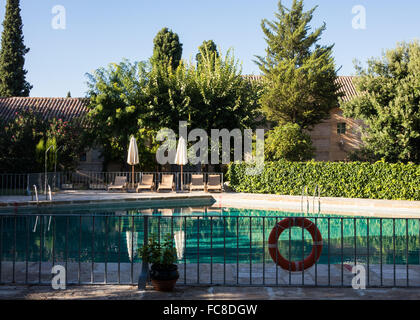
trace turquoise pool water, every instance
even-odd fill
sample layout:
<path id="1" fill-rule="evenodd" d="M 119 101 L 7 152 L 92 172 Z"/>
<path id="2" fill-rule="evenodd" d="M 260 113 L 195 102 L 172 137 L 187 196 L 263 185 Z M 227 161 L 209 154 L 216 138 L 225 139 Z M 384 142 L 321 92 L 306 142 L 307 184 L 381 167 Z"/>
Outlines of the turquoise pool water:
<path id="1" fill-rule="evenodd" d="M 162 237 L 166 234 L 174 235 L 179 257 L 179 263 L 253 263 L 272 262 L 268 251 L 267 238 L 276 223 L 287 217 L 301 217 L 306 215 L 284 212 L 227 208 L 190 207 L 154 208 L 137 209 L 135 203 L 129 206 L 117 205 L 98 206 L 93 208 L 68 207 L 19 212 L 13 216 L 2 216 L 0 227 L 0 252 L 2 261 L 26 261 L 39 261 L 100 262 L 120 262 L 141 261 L 137 254 L 137 250 L 143 243 L 145 215 L 148 217 L 148 231 Z M 382 264 L 419 264 L 419 219 L 392 219 L 352 218 L 319 214 L 307 216 L 318 226 L 324 240 L 324 247 L 319 263 L 324 264 L 359 263 Z M 312 248 L 312 240 L 309 233 L 299 228 L 294 228 L 283 233 L 279 242 L 281 253 L 289 260 L 301 260 L 309 254 Z"/>

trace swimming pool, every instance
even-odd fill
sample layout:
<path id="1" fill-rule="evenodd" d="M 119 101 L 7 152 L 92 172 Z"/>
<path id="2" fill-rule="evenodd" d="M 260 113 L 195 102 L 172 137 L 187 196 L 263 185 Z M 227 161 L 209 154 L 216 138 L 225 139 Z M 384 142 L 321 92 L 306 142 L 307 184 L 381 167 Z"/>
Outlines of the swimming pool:
<path id="1" fill-rule="evenodd" d="M 107 263 L 141 262 L 136 251 L 143 243 L 146 216 L 148 231 L 161 238 L 168 233 L 174 237 L 180 263 L 190 264 L 203 263 L 249 264 L 273 263 L 268 251 L 267 239 L 275 224 L 288 217 L 302 217 L 306 214 L 246 209 L 203 207 L 159 207 L 138 209 L 137 204 L 109 204 L 86 208 L 82 206 L 31 209 L 13 214 L 2 215 L 0 229 L 0 251 L 1 261 L 57 261 Z M 419 219 L 388 219 L 357 217 L 345 217 L 319 214 L 307 216 L 319 229 L 323 237 L 324 248 L 318 264 L 352 264 L 357 263 L 372 264 L 419 265 Z M 281 235 L 279 242 L 279 250 L 287 260 L 300 261 L 312 251 L 312 239 L 309 233 L 299 228 L 293 228 Z"/>

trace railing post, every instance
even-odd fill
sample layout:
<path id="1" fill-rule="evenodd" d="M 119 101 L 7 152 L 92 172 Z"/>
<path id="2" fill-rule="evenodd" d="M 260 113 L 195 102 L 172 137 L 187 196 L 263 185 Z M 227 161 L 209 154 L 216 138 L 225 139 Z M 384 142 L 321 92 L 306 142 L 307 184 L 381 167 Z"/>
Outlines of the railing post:
<path id="1" fill-rule="evenodd" d="M 138 282 L 138 289 L 141 290 L 145 290 L 147 282 L 149 281 L 149 267 L 148 263 L 144 261 L 144 257 L 142 260 L 142 267 Z M 148 216 L 144 216 L 144 225 L 143 232 L 144 234 L 143 245 L 147 245 L 148 239 L 148 230 L 149 220 L 148 222 L 149 217 Z"/>
<path id="2" fill-rule="evenodd" d="M 26 174 L 26 180 L 27 180 L 26 184 L 27 186 L 26 191 L 28 196 L 32 195 L 31 194 L 30 182 L 29 175 L 30 174 Z"/>

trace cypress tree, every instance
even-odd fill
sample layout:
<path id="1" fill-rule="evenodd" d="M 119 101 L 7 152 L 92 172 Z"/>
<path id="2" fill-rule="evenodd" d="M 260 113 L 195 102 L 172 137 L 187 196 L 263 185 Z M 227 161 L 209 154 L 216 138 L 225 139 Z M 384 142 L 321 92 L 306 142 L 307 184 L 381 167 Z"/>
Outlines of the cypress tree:
<path id="1" fill-rule="evenodd" d="M 290 123 L 295 123 L 304 129 L 309 129 L 323 120 L 328 118 L 331 108 L 338 106 L 339 88 L 336 82 L 337 76 L 332 51 L 333 46 L 320 46 L 318 42 L 323 32 L 326 28 L 325 24 L 312 32 L 310 25 L 316 7 L 306 12 L 303 9 L 303 0 L 294 0 L 291 9 L 285 8 L 280 0 L 278 4 L 278 10 L 275 14 L 276 19 L 272 22 L 264 19 L 261 24 L 268 45 L 265 57 L 258 57 L 256 62 L 264 76 L 266 85 L 261 101 L 262 109 L 269 120 L 279 124 Z"/>
<path id="2" fill-rule="evenodd" d="M 2 35 L 0 57 L 0 96 L 4 97 L 19 96 L 28 96 L 32 87 L 26 80 L 26 76 L 27 72 L 24 68 L 25 59 L 24 55 L 30 51 L 24 44 L 24 39 L 22 30 L 23 26 L 22 19 L 20 13 L 20 7 L 19 0 L 9 0 L 7 1 L 5 18 L 3 24 L 4 29 Z"/>
<path id="3" fill-rule="evenodd" d="M 209 40 L 207 41 L 203 41 L 202 45 L 198 48 L 200 50 L 199 51 L 196 56 L 197 65 L 198 63 L 199 65 L 202 61 L 203 54 L 210 54 L 208 55 L 214 54 L 216 59 L 217 58 L 219 57 L 219 53 L 217 49 L 217 47 L 214 41 L 213 40 Z"/>
<path id="4" fill-rule="evenodd" d="M 156 64 L 159 63 L 170 64 L 173 69 L 176 69 L 179 65 L 182 55 L 182 45 L 179 40 L 179 36 L 171 30 L 164 28 L 160 30 L 154 39 L 154 48 L 153 52 L 152 63 Z"/>

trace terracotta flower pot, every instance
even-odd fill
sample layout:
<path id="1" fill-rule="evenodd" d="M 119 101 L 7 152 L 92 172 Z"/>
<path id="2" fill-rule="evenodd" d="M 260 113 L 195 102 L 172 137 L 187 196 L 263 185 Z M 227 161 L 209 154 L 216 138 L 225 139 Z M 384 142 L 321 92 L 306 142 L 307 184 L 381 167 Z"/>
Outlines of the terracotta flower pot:
<path id="1" fill-rule="evenodd" d="M 178 269 L 177 265 L 164 266 L 162 265 L 152 265 L 150 273 L 152 283 L 156 291 L 169 292 L 173 291 L 174 288 L 179 277 Z"/>

